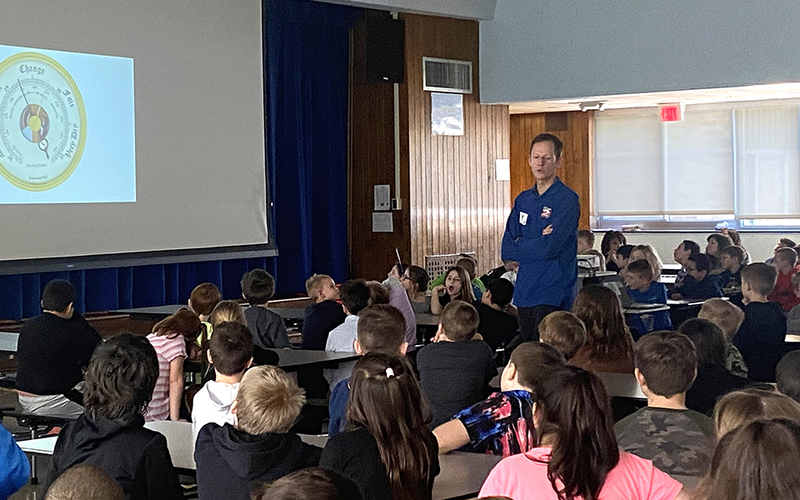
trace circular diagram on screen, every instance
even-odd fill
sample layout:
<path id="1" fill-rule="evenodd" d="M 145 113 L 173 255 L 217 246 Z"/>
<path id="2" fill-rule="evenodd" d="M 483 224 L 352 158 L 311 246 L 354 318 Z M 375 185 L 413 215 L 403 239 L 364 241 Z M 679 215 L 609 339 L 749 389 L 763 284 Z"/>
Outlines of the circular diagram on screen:
<path id="1" fill-rule="evenodd" d="M 43 191 L 51 189 L 64 182 L 75 170 L 81 159 L 86 139 L 86 115 L 83 101 L 79 90 L 73 79 L 63 66 L 50 57 L 34 52 L 22 52 L 9 57 L 0 62 L 0 175 L 15 186 L 28 191 Z"/>

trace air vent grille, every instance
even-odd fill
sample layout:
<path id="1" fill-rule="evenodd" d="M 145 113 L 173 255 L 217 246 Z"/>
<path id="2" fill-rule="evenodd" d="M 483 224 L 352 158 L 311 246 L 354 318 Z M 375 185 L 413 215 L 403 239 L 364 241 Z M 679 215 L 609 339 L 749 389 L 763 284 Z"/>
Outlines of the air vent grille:
<path id="1" fill-rule="evenodd" d="M 472 62 L 423 57 L 423 90 L 428 91 L 472 94 Z"/>

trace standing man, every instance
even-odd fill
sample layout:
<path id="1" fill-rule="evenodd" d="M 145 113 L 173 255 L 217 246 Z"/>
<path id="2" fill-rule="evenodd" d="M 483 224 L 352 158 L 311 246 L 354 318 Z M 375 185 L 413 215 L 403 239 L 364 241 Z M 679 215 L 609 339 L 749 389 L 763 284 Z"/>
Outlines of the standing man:
<path id="1" fill-rule="evenodd" d="M 551 311 L 570 308 L 577 276 L 577 233 L 580 214 L 579 196 L 556 177 L 556 172 L 561 163 L 563 142 L 555 136 L 547 133 L 537 135 L 532 142 L 528 160 L 535 180 L 534 186 L 517 197 L 508 220 L 502 243 L 502 259 L 520 262 L 514 296 L 514 303 L 519 311 L 519 319 L 522 341 L 539 340 L 538 324 Z"/>

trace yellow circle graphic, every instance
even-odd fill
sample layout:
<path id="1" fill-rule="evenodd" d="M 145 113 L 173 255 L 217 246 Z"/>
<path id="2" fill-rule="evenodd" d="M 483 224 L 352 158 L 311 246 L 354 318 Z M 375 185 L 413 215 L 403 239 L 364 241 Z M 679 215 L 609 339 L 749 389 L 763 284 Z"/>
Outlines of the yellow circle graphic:
<path id="1" fill-rule="evenodd" d="M 61 184 L 72 175 L 80 162 L 86 142 L 86 112 L 80 91 L 70 73 L 53 58 L 36 52 L 20 52 L 0 62 L 0 175 L 13 185 L 21 189 L 34 192 L 49 190 Z"/>

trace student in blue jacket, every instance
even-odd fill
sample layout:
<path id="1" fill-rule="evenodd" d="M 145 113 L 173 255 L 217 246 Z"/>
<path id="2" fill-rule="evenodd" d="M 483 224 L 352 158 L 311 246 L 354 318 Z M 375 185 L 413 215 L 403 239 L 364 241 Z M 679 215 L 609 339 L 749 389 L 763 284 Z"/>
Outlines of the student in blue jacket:
<path id="1" fill-rule="evenodd" d="M 30 476 L 30 466 L 27 457 L 17 444 L 10 432 L 0 424 L 0 500 L 5 500 L 27 483 Z"/>
<path id="2" fill-rule="evenodd" d="M 502 259 L 519 262 L 519 270 L 514 295 L 514 303 L 519 311 L 520 328 L 523 340 L 538 340 L 538 323 L 549 313 L 558 309 L 568 309 L 571 305 L 577 274 L 577 235 L 580 207 L 578 195 L 556 178 L 556 171 L 561 164 L 563 144 L 559 138 L 550 134 L 539 134 L 533 139 L 528 160 L 536 183 L 532 188 L 521 193 L 516 199 L 508 220 L 502 243 Z"/>

